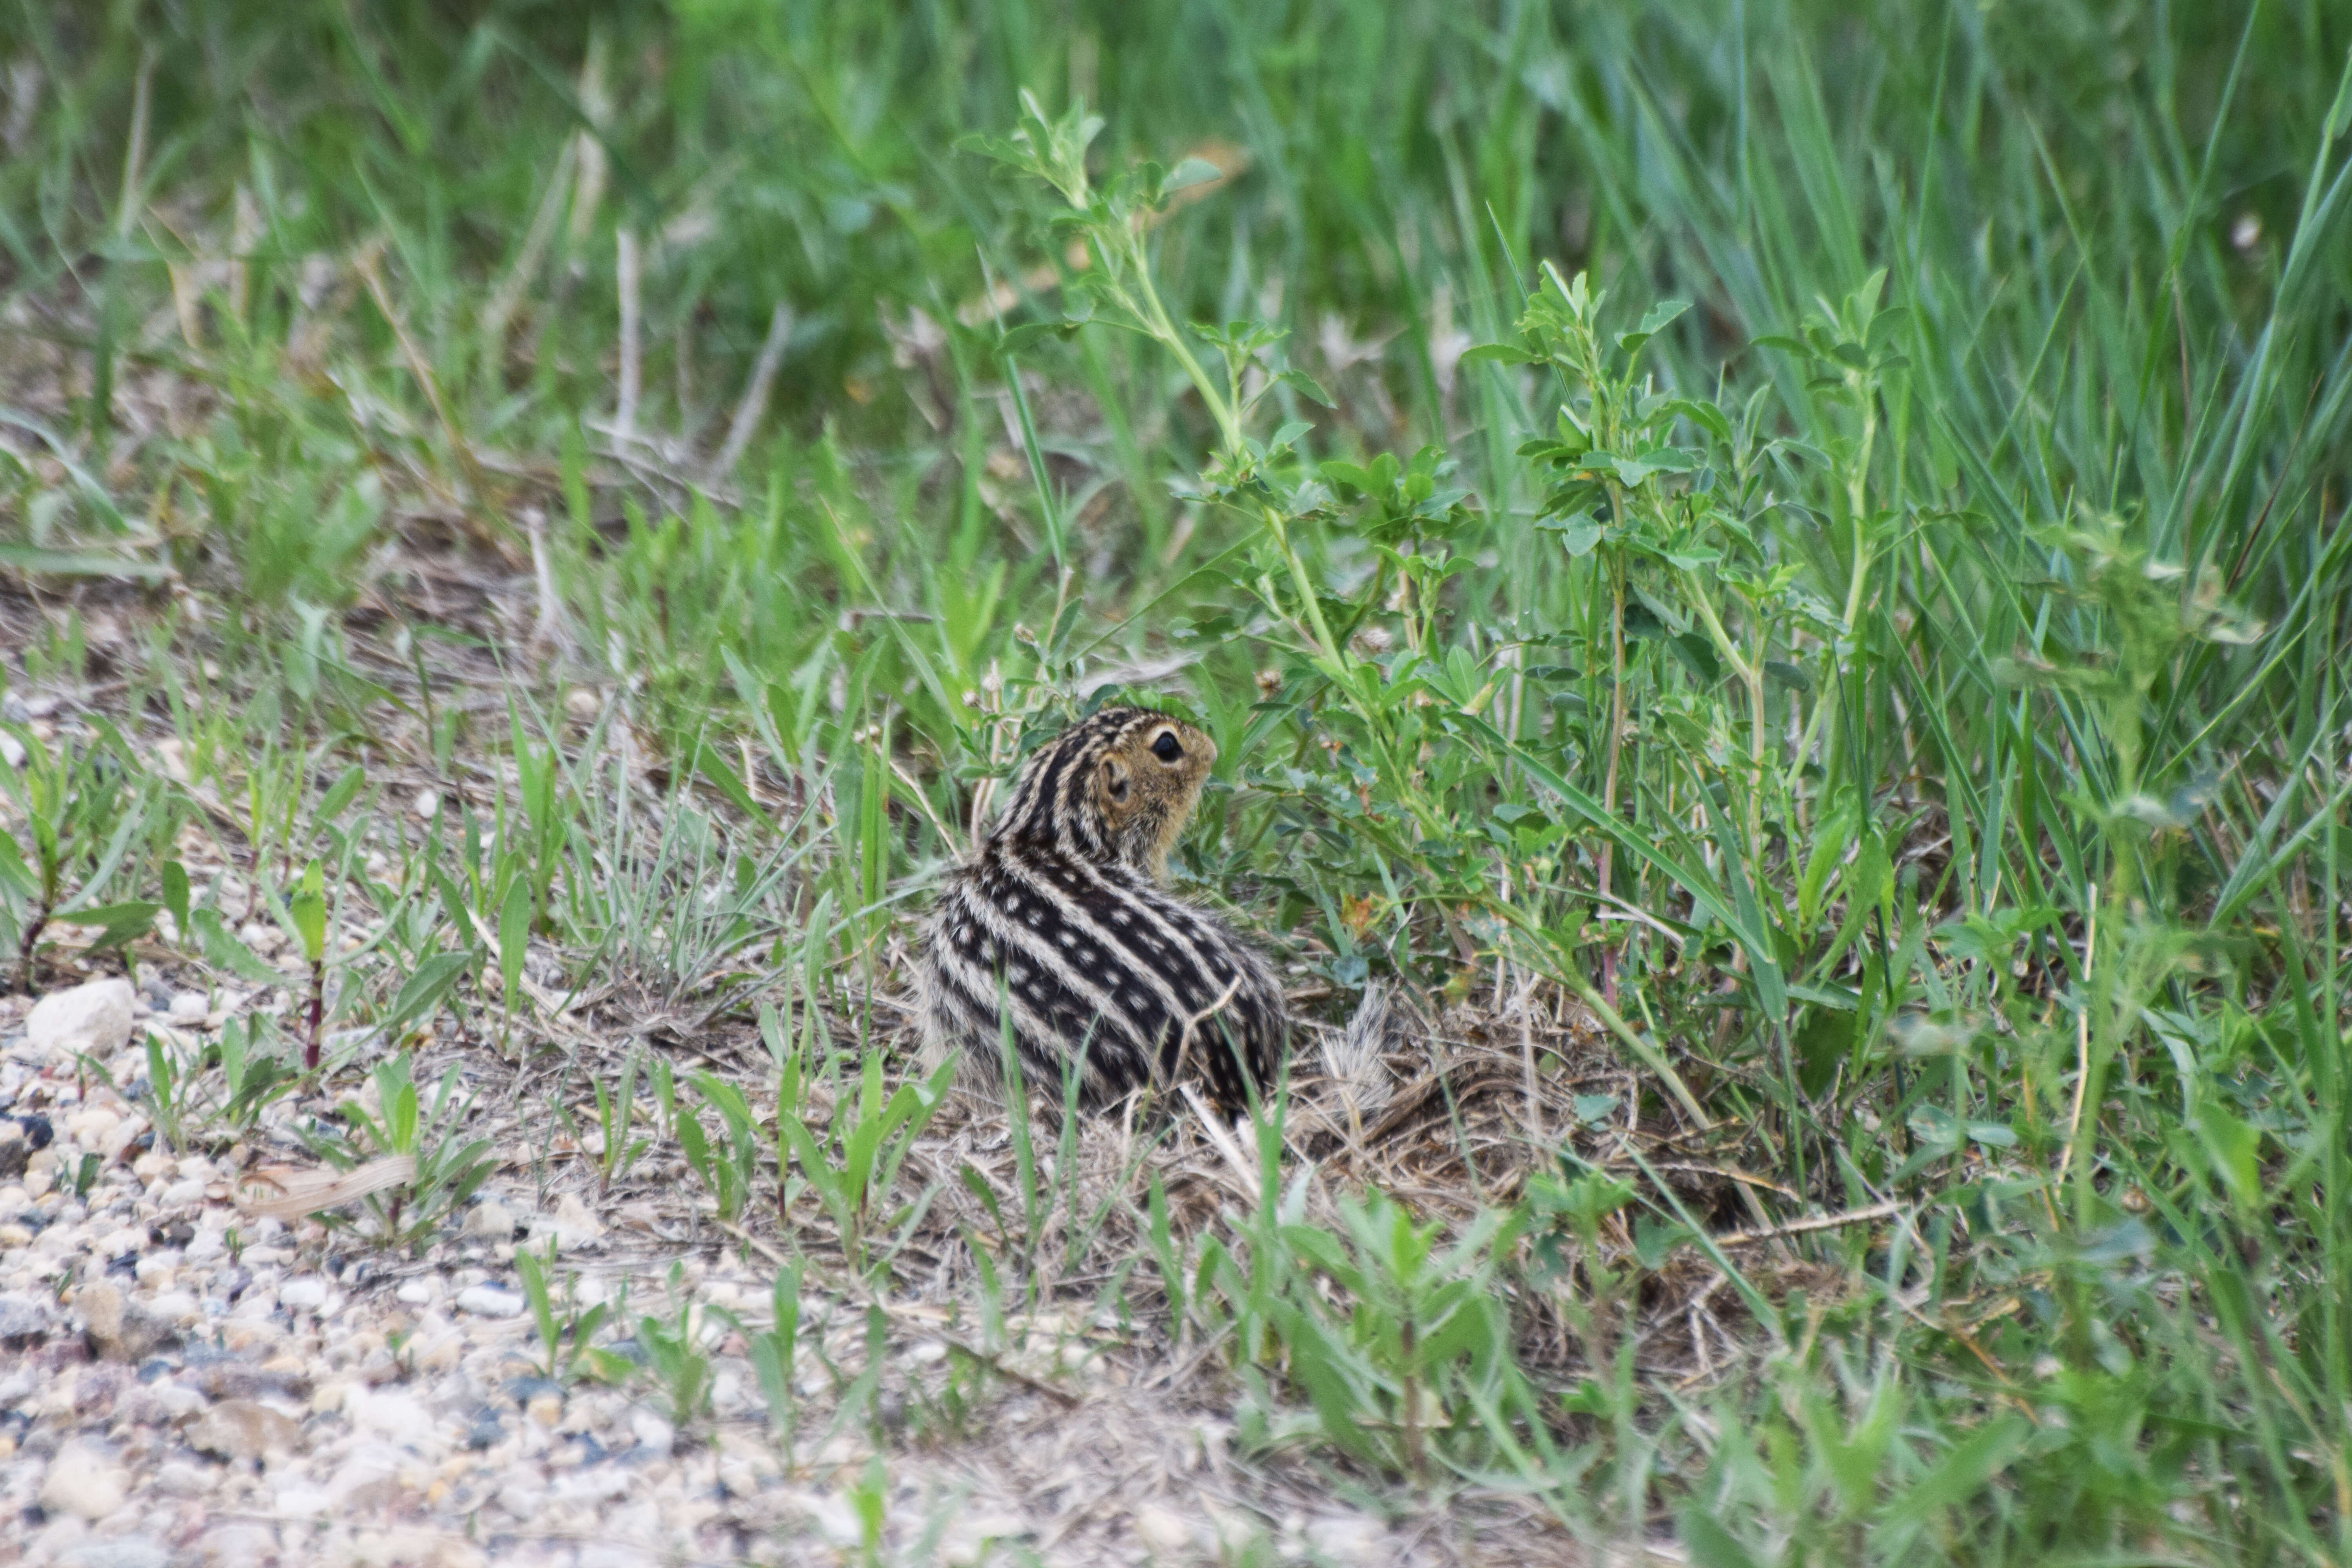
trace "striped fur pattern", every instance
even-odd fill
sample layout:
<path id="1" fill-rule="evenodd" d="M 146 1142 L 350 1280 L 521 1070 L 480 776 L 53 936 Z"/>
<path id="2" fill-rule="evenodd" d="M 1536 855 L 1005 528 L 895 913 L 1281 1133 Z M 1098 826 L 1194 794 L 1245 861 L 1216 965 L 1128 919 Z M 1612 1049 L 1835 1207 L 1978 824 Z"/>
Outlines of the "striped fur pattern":
<path id="1" fill-rule="evenodd" d="M 1008 1015 L 1024 1078 L 1058 1099 L 1066 1064 L 1078 1064 L 1082 1104 L 1099 1109 L 1148 1084 L 1199 1080 L 1223 1111 L 1238 1112 L 1253 1081 L 1263 1092 L 1278 1070 L 1287 1034 L 1279 986 L 1264 959 L 1214 917 L 1164 889 L 1166 856 L 1197 801 L 1217 749 L 1201 731 L 1146 709 L 1102 710 L 1050 742 L 1025 767 L 985 841 L 950 877 L 926 934 L 922 1026 L 932 1050 L 961 1050 L 968 1072 L 986 1081 L 1001 1079 L 1003 1019 Z"/>

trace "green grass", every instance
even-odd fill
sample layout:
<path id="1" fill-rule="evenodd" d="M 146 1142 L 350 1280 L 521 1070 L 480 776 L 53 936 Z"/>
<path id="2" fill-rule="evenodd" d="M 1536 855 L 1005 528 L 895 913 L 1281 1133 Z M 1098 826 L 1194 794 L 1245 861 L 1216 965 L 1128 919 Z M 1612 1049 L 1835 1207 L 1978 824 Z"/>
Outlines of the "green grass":
<path id="1" fill-rule="evenodd" d="M 110 935 L 173 910 L 178 942 L 227 973 L 258 963 L 234 928 L 320 896 L 365 944 L 331 954 L 331 1071 L 454 1008 L 520 1051 L 560 999 L 625 976 L 671 1009 L 738 1016 L 772 998 L 778 1073 L 924 1121 L 868 1073 L 929 879 L 965 841 L 976 793 L 1064 715 L 1122 690 L 1161 693 L 1218 739 L 1218 777 L 1179 867 L 1191 891 L 1234 903 L 1337 1018 L 1374 978 L 1505 1021 L 1523 985 L 1578 999 L 1643 1086 L 1637 1115 L 1768 1181 L 1701 1213 L 1657 1172 L 1559 1159 L 1468 1224 L 1365 1194 L 1318 1221 L 1269 1141 L 1258 1208 L 1187 1232 L 1155 1188 L 1108 1227 L 1022 1163 L 975 1313 L 1118 1268 L 1118 1307 L 1209 1357 L 1249 1443 L 1419 1493 L 1472 1479 L 1526 1490 L 1595 1541 L 1675 1530 L 1698 1563 L 2335 1562 L 2352 1554 L 2352 1215 L 2346 1210 L 2347 603 L 2352 603 L 2352 26 L 2328 7 L 1223 5 L 635 7 L 591 24 L 564 8 L 279 4 L 9 11 L 0 47 L 36 90 L 0 177 L 11 376 L 0 517 L 15 685 L 110 718 L 12 771 L 0 938 L 103 908 Z M 787 1147 L 711 1081 L 694 1140 L 730 1219 L 768 1181 L 839 1209 L 849 1279 L 795 1275 L 793 1290 L 887 1291 L 911 1219 L 816 1135 Z M 1725 1365 L 1686 1388 L 1645 1371 L 1638 1323 L 1696 1257 L 1724 1274 Z M 182 825 L 233 844 L 244 880 L 171 900 Z M 431 822 L 351 766 L 467 784 Z M 1876 1216 L 1731 1255 L 1705 1237 L 1860 1210 Z M 667 768 L 671 795 L 649 813 L 614 761 L 625 737 Z M 465 584 L 543 577 L 502 619 Z M 744 395 L 778 322 L 782 367 L 763 397 Z M 693 1121 L 664 1077 L 649 1136 Z M 1105 119 L 1089 151 L 1066 111 L 1079 92 Z M 171 733 L 186 776 L 167 781 L 147 742 Z"/>

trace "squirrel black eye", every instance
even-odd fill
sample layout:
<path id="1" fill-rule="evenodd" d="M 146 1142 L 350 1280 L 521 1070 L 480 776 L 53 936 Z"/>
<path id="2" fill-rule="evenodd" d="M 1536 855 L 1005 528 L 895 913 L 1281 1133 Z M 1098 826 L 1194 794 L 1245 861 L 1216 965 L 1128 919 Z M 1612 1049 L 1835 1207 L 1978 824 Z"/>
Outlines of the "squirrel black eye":
<path id="1" fill-rule="evenodd" d="M 1183 755 L 1183 750 L 1172 731 L 1162 731 L 1153 742 L 1151 748 L 1154 754 L 1165 763 L 1173 763 Z"/>

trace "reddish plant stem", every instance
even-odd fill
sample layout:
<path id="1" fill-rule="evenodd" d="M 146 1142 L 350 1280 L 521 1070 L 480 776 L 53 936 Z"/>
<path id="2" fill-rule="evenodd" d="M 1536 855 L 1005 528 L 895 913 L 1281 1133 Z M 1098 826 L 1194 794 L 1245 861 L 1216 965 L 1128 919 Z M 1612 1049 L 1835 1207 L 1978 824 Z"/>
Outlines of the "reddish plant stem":
<path id="1" fill-rule="evenodd" d="M 306 1071 L 314 1069 L 320 1065 L 323 1008 L 323 959 L 311 963 L 311 984 L 307 1013 L 307 1034 L 304 1060 Z"/>
<path id="2" fill-rule="evenodd" d="M 27 996 L 34 994 L 34 968 L 36 945 L 49 918 L 50 905 L 45 901 L 33 913 L 20 944 L 19 985 Z"/>

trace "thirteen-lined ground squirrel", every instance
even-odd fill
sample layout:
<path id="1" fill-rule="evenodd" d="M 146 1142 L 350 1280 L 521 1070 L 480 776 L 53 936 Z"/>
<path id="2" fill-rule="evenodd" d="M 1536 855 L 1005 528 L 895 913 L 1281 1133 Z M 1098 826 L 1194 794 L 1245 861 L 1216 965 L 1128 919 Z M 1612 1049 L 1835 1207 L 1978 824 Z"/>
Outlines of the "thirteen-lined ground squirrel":
<path id="1" fill-rule="evenodd" d="M 1234 1113 L 1247 1102 L 1243 1071 L 1263 1090 L 1273 1083 L 1287 1036 L 1280 991 L 1265 960 L 1215 918 L 1164 890 L 1167 855 L 1196 804 L 1217 752 L 1213 741 L 1193 727 L 1147 709 L 1108 708 L 1071 727 L 1031 759 L 979 849 L 951 874 L 925 937 L 922 1027 L 931 1049 L 960 1049 L 971 1073 L 1001 1079 L 1003 1017 L 1009 1012 L 1017 1056 L 1027 1081 L 1058 1096 L 1066 1064 L 1078 1064 L 1083 1104 L 1098 1108 L 1147 1083 L 1201 1078 L 1222 1110 Z"/>

